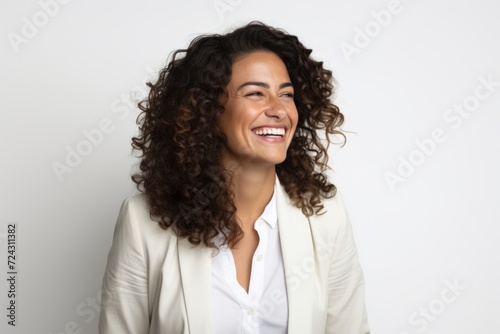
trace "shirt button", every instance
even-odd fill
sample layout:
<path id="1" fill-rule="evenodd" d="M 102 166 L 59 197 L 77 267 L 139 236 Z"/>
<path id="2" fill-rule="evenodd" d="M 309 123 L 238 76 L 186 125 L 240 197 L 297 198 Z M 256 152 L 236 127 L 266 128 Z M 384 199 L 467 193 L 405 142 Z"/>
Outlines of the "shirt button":
<path id="1" fill-rule="evenodd" d="M 250 308 L 250 309 L 247 310 L 247 315 L 252 316 L 254 314 L 254 310 Z"/>
<path id="2" fill-rule="evenodd" d="M 258 255 L 257 257 L 257 261 L 262 261 L 264 256 L 262 255 Z"/>

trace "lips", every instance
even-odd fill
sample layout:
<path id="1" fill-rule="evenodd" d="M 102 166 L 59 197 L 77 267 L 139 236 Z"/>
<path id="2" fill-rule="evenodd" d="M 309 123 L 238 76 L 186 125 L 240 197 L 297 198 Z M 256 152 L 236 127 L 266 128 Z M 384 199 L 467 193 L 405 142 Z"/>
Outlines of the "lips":
<path id="1" fill-rule="evenodd" d="M 251 130 L 257 135 L 263 137 L 280 138 L 284 137 L 286 131 L 285 128 L 281 127 L 261 127 Z"/>

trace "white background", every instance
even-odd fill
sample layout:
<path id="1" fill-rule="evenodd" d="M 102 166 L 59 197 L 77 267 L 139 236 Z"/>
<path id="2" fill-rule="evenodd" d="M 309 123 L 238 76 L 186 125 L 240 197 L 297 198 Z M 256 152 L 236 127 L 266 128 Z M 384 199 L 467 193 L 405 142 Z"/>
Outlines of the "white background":
<path id="1" fill-rule="evenodd" d="M 134 101 L 144 97 L 145 81 L 165 65 L 171 51 L 184 47 L 198 34 L 224 33 L 251 20 L 260 20 L 296 35 L 333 73 L 338 82 L 337 102 L 345 115 L 348 140 L 344 147 L 335 146 L 330 150 L 334 179 L 346 199 L 366 280 L 366 299 L 372 333 L 389 334 L 439 333 L 468 334 L 496 334 L 500 329 L 499 208 L 500 169 L 498 128 L 500 99 L 499 3 L 493 0 L 458 1 L 402 0 L 391 7 L 388 1 L 265 1 L 261 0 L 123 1 L 73 1 L 46 9 L 37 1 L 2 2 L 0 12 L 1 88 L 0 150 L 2 154 L 0 180 L 0 238 L 9 221 L 18 223 L 17 328 L 8 328 L 8 333 L 97 333 L 97 308 L 91 304 L 98 295 L 120 201 L 136 191 L 129 177 L 136 162 L 130 155 L 130 138 L 136 133 Z M 469 102 L 470 115 L 451 122 L 450 107 Z M 386 175 L 397 174 L 404 160 L 412 160 L 414 166 L 391 187 Z M 2 267 L 1 327 L 6 325 L 6 269 Z M 109 132 L 95 138 L 95 144 L 85 146 L 85 131 L 94 133 L 104 121 Z M 79 148 L 88 154 L 68 167 L 67 154 Z M 377 23 L 374 13 L 387 13 L 388 6 L 394 11 L 384 24 Z M 441 143 L 429 144 L 433 131 L 441 131 Z M 54 168 L 65 164 L 68 169 L 59 178 Z M 480 78 L 494 82 L 489 91 L 481 83 Z M 351 55 L 341 50 L 349 45 L 358 49 Z M 427 155 L 418 147 L 417 142 L 427 142 Z M 447 288 L 449 283 L 459 285 L 458 291 Z M 5 262 L 6 251 L 3 243 L 0 255 Z M 35 22 L 37 31 L 24 27 Z M 482 98 L 474 98 L 477 87 Z"/>

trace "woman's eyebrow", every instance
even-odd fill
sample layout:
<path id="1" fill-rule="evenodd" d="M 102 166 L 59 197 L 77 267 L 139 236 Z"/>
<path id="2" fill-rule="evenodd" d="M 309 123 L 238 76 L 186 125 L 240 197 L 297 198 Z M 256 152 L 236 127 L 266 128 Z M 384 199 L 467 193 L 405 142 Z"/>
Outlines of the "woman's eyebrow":
<path id="1" fill-rule="evenodd" d="M 269 89 L 270 87 L 267 83 L 255 81 L 248 81 L 250 82 L 246 82 L 239 86 L 237 90 L 239 90 L 244 87 L 246 86 L 253 85 L 263 87 Z M 279 89 L 285 88 L 286 87 L 293 86 L 291 82 L 286 82 L 281 84 L 280 83 Z"/>

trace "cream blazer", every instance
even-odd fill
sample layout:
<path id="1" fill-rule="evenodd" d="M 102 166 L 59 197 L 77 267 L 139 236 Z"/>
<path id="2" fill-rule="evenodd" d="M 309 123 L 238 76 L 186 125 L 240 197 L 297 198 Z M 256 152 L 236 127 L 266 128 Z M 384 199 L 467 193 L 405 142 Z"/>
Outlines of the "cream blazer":
<path id="1" fill-rule="evenodd" d="M 211 250 L 202 246 L 193 247 L 186 239 L 177 238 L 170 230 L 163 230 L 150 218 L 145 196 L 141 194 L 127 198 L 122 204 L 114 233 L 112 246 L 108 256 L 102 289 L 102 304 L 99 322 L 99 334 L 172 334 L 189 333 L 198 334 L 213 333 L 211 295 Z M 349 220 L 340 193 L 331 199 L 323 200 L 327 213 L 306 218 L 291 202 L 287 194 L 276 177 L 277 205 L 279 229 L 286 279 L 289 312 L 288 334 L 312 334 L 321 333 L 344 334 L 369 334 L 364 298 L 364 278 L 361 270 Z"/>

